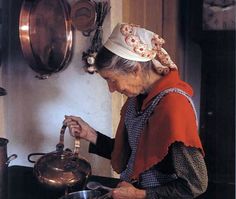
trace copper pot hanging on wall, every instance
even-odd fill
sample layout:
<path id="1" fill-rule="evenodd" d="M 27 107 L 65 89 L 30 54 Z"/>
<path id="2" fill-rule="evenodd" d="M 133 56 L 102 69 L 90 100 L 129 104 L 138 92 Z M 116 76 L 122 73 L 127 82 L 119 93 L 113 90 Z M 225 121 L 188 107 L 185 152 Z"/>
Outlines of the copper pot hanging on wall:
<path id="1" fill-rule="evenodd" d="M 80 1 L 75 1 L 71 6 L 71 19 L 73 27 L 78 30 L 82 32 L 84 36 L 89 36 L 91 32 L 95 30 L 97 27 L 96 21 L 97 19 L 97 4 L 95 1 L 91 0 L 78 0 Z"/>
<path id="2" fill-rule="evenodd" d="M 72 27 L 70 17 L 70 8 L 68 3 L 64 0 L 24 0 L 22 4 L 21 9 L 19 20 L 19 35 L 22 49 L 24 56 L 31 68 L 39 74 L 39 78 L 47 78 L 50 74 L 58 72 L 64 69 L 68 64 L 70 60 L 72 53 L 72 48 L 73 38 Z"/>

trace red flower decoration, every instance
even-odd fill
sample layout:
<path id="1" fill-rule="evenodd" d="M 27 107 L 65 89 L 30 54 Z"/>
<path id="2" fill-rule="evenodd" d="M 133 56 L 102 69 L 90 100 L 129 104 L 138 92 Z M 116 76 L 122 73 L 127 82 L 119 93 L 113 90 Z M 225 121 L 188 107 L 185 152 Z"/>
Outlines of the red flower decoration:
<path id="1" fill-rule="evenodd" d="M 154 50 L 160 50 L 162 46 L 165 42 L 166 41 L 159 36 L 160 35 L 154 34 L 153 38 L 151 40 L 152 45 Z"/>
<path id="2" fill-rule="evenodd" d="M 143 44 L 139 44 L 138 46 L 134 47 L 134 51 L 138 54 L 142 56 L 144 56 L 146 51 L 147 51 L 147 45 Z"/>
<path id="3" fill-rule="evenodd" d="M 126 37 L 125 40 L 128 46 L 134 47 L 140 44 L 140 40 L 139 37 L 138 37 L 134 35 L 130 35 Z"/>
<path id="4" fill-rule="evenodd" d="M 133 34 L 133 26 L 132 26 L 128 24 L 123 24 L 121 27 L 120 32 L 121 30 L 121 33 L 125 36 L 129 36 L 127 35 Z"/>

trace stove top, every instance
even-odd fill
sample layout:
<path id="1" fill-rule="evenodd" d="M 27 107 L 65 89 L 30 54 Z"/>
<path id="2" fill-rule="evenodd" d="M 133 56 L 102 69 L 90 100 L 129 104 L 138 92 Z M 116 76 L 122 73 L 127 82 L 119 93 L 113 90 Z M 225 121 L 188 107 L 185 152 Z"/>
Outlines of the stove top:
<path id="1" fill-rule="evenodd" d="M 37 179 L 34 177 L 33 172 L 33 168 L 31 167 L 21 166 L 13 165 L 15 166 L 10 166 L 8 169 L 8 199 L 57 199 L 65 194 L 65 190 L 62 189 L 50 188 L 49 188 L 39 183 Z M 119 183 L 119 179 L 100 176 L 95 176 L 93 175 L 88 178 L 88 182 L 91 181 L 97 181 L 101 183 L 106 186 L 115 187 Z M 79 191 L 83 189 L 83 187 L 75 186 L 71 188 L 70 187 L 69 192 Z"/>

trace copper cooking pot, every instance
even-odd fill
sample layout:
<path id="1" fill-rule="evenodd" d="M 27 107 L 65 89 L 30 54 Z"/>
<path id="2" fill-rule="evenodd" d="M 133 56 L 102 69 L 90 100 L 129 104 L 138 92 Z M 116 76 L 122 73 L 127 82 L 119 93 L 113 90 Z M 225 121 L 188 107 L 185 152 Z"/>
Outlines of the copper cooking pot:
<path id="1" fill-rule="evenodd" d="M 0 197 L 1 199 L 6 198 L 7 198 L 8 192 L 8 166 L 10 162 L 16 158 L 17 158 L 17 155 L 15 154 L 13 154 L 8 157 L 7 152 L 7 145 L 9 141 L 8 139 L 0 137 Z"/>
<path id="2" fill-rule="evenodd" d="M 60 132 L 60 138 L 59 142 L 56 146 L 56 150 L 52 152 L 48 153 L 33 153 L 28 156 L 28 161 L 35 163 L 33 170 L 34 174 L 39 181 L 43 184 L 47 185 L 51 187 L 60 188 L 65 188 L 70 187 L 76 185 L 83 185 L 88 177 L 91 173 L 91 166 L 89 162 L 84 158 L 79 156 L 80 139 L 75 139 L 75 143 L 74 152 L 68 149 L 64 150 L 64 134 L 66 129 L 66 125 L 63 125 Z M 35 156 L 36 155 L 42 155 L 36 162 L 31 160 L 31 156 Z"/>

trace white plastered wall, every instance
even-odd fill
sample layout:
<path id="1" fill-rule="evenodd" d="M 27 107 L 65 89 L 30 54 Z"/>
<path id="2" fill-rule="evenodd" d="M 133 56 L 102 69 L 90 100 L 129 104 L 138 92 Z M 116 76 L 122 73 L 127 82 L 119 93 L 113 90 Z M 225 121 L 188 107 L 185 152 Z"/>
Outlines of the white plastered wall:
<path id="1" fill-rule="evenodd" d="M 40 80 L 35 77 L 35 72 L 28 66 L 26 61 L 23 57 L 20 49 L 19 42 L 14 43 L 17 39 L 16 31 L 17 19 L 9 16 L 9 23 L 8 27 L 10 33 L 8 43 L 8 57 L 4 61 L 0 71 L 1 78 L 0 82 L 2 86 L 8 90 L 8 95 L 0 97 L 0 136 L 9 139 L 8 148 L 8 155 L 15 153 L 19 156 L 9 164 L 11 165 L 34 166 L 27 159 L 28 154 L 38 152 L 52 152 L 59 140 L 59 132 L 65 115 L 79 115 L 96 129 L 101 132 L 109 136 L 114 136 L 114 131 L 112 132 L 113 99 L 108 89 L 105 81 L 98 75 L 92 75 L 85 73 L 82 66 L 84 65 L 81 59 L 83 51 L 86 51 L 90 45 L 91 38 L 83 36 L 81 32 L 75 30 L 74 46 L 73 57 L 69 65 L 64 71 L 54 74 L 46 80 Z M 90 161 L 94 175 L 110 176 L 112 172 L 110 168 L 110 161 L 92 154 L 88 154 L 88 144 L 82 140 L 81 149 L 81 155 L 86 157 Z M 108 37 L 112 29 L 118 21 L 121 21 L 122 11 L 122 1 L 110 0 L 111 11 L 105 20 L 103 28 L 104 30 L 104 40 Z M 67 130 L 65 137 L 65 146 L 69 148 L 73 148 L 73 139 L 69 135 Z M 12 3 L 11 9 L 15 7 Z"/>

